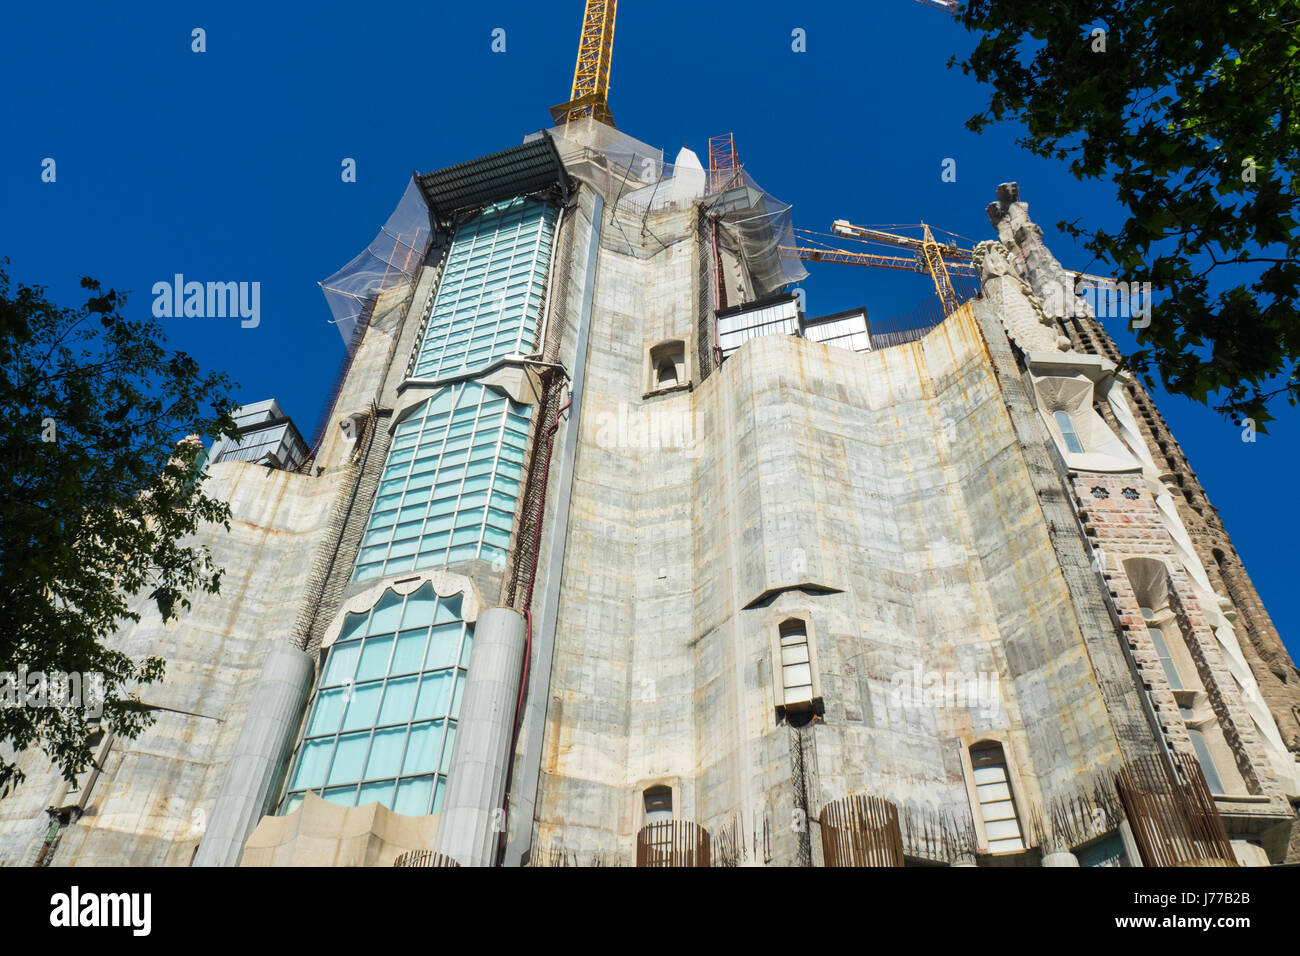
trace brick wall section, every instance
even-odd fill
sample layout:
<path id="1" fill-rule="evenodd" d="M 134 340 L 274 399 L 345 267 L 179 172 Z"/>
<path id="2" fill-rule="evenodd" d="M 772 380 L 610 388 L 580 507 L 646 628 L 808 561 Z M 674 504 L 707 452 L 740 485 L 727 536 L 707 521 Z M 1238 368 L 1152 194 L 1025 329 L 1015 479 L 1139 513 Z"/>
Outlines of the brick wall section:
<path id="1" fill-rule="evenodd" d="M 1087 534 L 1106 556 L 1106 577 L 1142 679 L 1151 688 L 1159 722 L 1175 750 L 1194 754 L 1179 709 L 1149 636 L 1134 591 L 1123 570 L 1122 560 L 1133 556 L 1161 559 L 1169 570 L 1170 603 L 1214 712 L 1249 790 L 1282 801 L 1281 788 L 1250 717 L 1184 570 L 1178 567 L 1173 547 L 1154 500 L 1136 475 L 1077 472 L 1070 478 L 1083 515 Z M 1124 491 L 1136 492 L 1138 498 L 1125 497 Z M 1094 489 L 1102 490 L 1106 497 L 1096 497 Z"/>
<path id="2" fill-rule="evenodd" d="M 1229 599 L 1223 610 L 1233 622 L 1243 655 L 1255 678 L 1263 701 L 1271 713 L 1288 748 L 1300 754 L 1300 674 L 1281 641 L 1218 515 L 1168 426 L 1145 389 L 1135 382 L 1123 386 L 1142 436 L 1172 494 L 1181 521 L 1217 595 Z M 998 187 L 998 202 L 989 205 L 988 216 L 1011 253 L 1010 261 L 1041 295 L 1048 289 L 1056 289 L 1071 279 L 1042 243 L 1042 231 L 1028 220 L 1027 208 L 1020 206 L 1018 187 L 1012 182 Z M 1057 317 L 1074 350 L 1105 357 L 1118 363 L 1122 356 L 1109 335 L 1086 307 Z M 1293 828 L 1287 860 L 1300 863 L 1300 827 Z M 1095 409 L 1113 430 L 1117 425 L 1105 402 L 1097 402 Z"/>
<path id="3" fill-rule="evenodd" d="M 1193 753 L 1178 706 L 1149 635 L 1134 592 L 1121 563 L 1124 557 L 1163 557 L 1168 551 L 1168 535 L 1159 522 L 1159 515 L 1153 499 L 1143 489 L 1139 500 L 1132 501 L 1123 497 L 1124 488 L 1136 487 L 1140 483 L 1134 475 L 1116 476 L 1093 473 L 1072 473 L 1071 482 L 1085 529 L 1095 548 L 1101 549 L 1104 557 L 1104 575 L 1119 616 L 1125 637 L 1144 684 L 1152 689 L 1151 696 L 1162 731 L 1171 745 L 1180 752 Z M 1100 500 L 1093 495 L 1093 488 L 1102 488 L 1109 496 Z"/>
<path id="4" fill-rule="evenodd" d="M 1186 574 L 1180 574 L 1175 586 L 1171 586 L 1170 603 L 1220 728 L 1235 757 L 1237 767 L 1251 794 L 1265 794 L 1281 800 L 1280 788 L 1263 751 L 1259 737 L 1236 689 L 1236 684 L 1214 642 L 1214 638 L 1194 597 L 1183 598 L 1185 591 L 1176 584 L 1186 585 Z M 1257 767 L 1265 770 L 1263 774 L 1257 772 Z"/>
<path id="5" fill-rule="evenodd" d="M 1238 616 L 1233 627 L 1246 638 L 1239 642 L 1258 684 L 1261 694 L 1290 750 L 1300 754 L 1300 673 L 1283 644 L 1215 508 L 1208 499 L 1186 457 L 1145 388 L 1136 382 L 1125 385 L 1125 394 L 1148 447 L 1158 466 L 1167 469 L 1172 478 L 1173 498 L 1187 532 L 1216 592 L 1229 598 Z M 1122 358 L 1112 339 L 1095 318 L 1074 316 L 1063 323 L 1075 349 L 1119 362 Z"/>

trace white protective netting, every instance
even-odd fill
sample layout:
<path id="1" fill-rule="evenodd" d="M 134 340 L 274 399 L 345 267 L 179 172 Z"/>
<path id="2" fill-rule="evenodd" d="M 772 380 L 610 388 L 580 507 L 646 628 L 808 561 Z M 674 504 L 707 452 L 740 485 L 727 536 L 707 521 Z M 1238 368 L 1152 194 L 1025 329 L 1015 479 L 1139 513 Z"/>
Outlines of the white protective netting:
<path id="1" fill-rule="evenodd" d="M 796 247 L 791 208 L 761 188 L 742 166 L 716 175 L 705 169 L 696 153 L 684 148 L 673 163 L 663 162 L 663 152 L 590 118 L 549 130 L 567 170 L 593 183 L 601 191 L 612 215 L 644 220 L 658 211 L 699 203 L 718 220 L 720 229 L 729 233 L 744 260 L 759 297 L 773 294 L 808 275 L 799 257 L 781 249 Z"/>
<path id="2" fill-rule="evenodd" d="M 797 254 L 782 250 L 796 247 L 791 205 L 781 202 L 760 187 L 741 166 L 732 175 L 732 182 L 722 187 L 712 197 L 711 212 L 718 217 L 721 229 L 732 231 L 759 297 L 772 294 L 805 278 L 809 274 Z"/>
<path id="3" fill-rule="evenodd" d="M 613 203 L 623 194 L 659 180 L 664 174 L 663 152 L 588 117 L 549 130 L 561 160 L 570 173 L 580 176 L 599 188 L 607 205 Z"/>
<path id="4" fill-rule="evenodd" d="M 335 324 L 347 345 L 352 347 L 358 320 L 364 311 L 380 294 L 399 287 L 412 285 L 428 250 L 432 234 L 428 208 L 418 184 L 413 176 L 400 201 L 378 234 L 362 252 L 336 273 L 319 283 L 325 295 Z"/>

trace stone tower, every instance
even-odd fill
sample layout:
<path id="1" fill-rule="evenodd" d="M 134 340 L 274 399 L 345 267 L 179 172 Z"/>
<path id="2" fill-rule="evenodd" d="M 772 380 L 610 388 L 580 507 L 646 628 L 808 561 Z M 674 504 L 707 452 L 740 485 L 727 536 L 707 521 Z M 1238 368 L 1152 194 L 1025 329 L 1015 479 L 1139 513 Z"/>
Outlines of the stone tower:
<path id="1" fill-rule="evenodd" d="M 224 592 L 169 626 L 148 615 L 117 637 L 123 650 L 167 659 L 168 680 L 144 691 L 158 721 L 135 741 L 105 735 L 95 778 L 62 786 L 37 753 L 22 756 L 28 782 L 0 802 L 0 863 L 31 864 L 298 865 L 1131 865 L 1232 861 L 1261 866 L 1295 857 L 1297 675 L 1224 530 L 1148 396 L 1118 369 L 1115 347 L 1047 250 L 1011 185 L 990 210 L 998 236 L 976 249 L 981 293 L 915 336 L 877 335 L 865 310 L 807 317 L 791 287 L 805 272 L 786 252 L 790 210 L 737 168 L 720 182 L 686 149 L 667 164 L 661 152 L 592 120 L 577 120 L 498 153 L 414 178 L 389 228 L 325 288 L 350 347 L 337 389 L 305 460 L 290 472 L 227 459 L 208 467 L 213 490 L 232 502 L 232 530 L 204 533 L 231 573 Z M 1172 806 L 1186 826 L 1169 830 L 1153 807 Z"/>

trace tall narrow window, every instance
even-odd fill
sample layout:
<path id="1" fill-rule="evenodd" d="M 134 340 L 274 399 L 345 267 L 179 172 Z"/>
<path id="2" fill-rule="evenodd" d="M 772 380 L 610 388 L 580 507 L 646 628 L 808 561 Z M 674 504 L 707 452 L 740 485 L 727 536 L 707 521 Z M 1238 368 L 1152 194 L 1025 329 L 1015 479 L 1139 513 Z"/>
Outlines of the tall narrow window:
<path id="1" fill-rule="evenodd" d="M 1005 756 L 1001 745 L 996 743 L 976 745 L 969 751 L 979 807 L 990 852 L 994 853 L 1024 850 L 1024 844 L 1013 795 L 1011 790 Z"/>
<path id="2" fill-rule="evenodd" d="M 813 699 L 812 677 L 806 626 L 802 620 L 792 619 L 780 623 L 780 639 L 783 695 L 782 704 L 786 709 L 803 709 L 810 705 Z"/>
<path id="3" fill-rule="evenodd" d="M 1070 416 L 1066 411 L 1055 411 L 1054 417 L 1068 450 L 1075 455 L 1083 452 L 1083 448 Z"/>
<path id="4" fill-rule="evenodd" d="M 1147 624 L 1148 633 L 1167 678 L 1171 690 L 1184 690 L 1184 684 L 1179 673 L 1164 634 L 1160 626 L 1153 621 L 1154 614 L 1150 609 L 1143 607 L 1142 612 Z"/>
<path id="5" fill-rule="evenodd" d="M 1193 716 L 1192 708 L 1180 708 L 1193 749 L 1211 792 L 1215 794 L 1221 794 L 1225 793 L 1223 782 L 1208 746 L 1204 732 L 1199 727 L 1193 726 L 1190 722 Z"/>

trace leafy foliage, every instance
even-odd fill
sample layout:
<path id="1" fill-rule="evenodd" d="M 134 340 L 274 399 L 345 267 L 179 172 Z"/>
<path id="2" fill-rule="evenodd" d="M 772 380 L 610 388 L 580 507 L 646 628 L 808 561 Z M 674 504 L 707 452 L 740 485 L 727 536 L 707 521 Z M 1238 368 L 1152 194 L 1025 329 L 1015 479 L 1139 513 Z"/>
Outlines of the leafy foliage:
<path id="1" fill-rule="evenodd" d="M 969 0 L 959 19 L 982 37 L 961 68 L 994 89 L 987 108 L 967 122 L 977 132 L 996 121 L 1017 120 L 1027 132 L 1019 143 L 1039 156 L 1066 161 L 1077 179 L 1110 177 L 1129 218 L 1114 232 L 1059 225 L 1116 270 L 1116 277 L 1151 282 L 1157 299 L 1149 327 L 1138 331 L 1139 350 L 1128 359 L 1150 385 L 1157 375 L 1167 390 L 1264 425 L 1271 402 L 1300 400 L 1300 326 L 1296 312 L 1300 265 L 1300 237 L 1296 230 L 1300 169 L 1300 2 L 1289 0 Z"/>
<path id="2" fill-rule="evenodd" d="M 43 287 L 11 286 L 6 260 L 0 260 L 0 584 L 0 681 L 24 668 L 30 673 L 102 675 L 103 723 L 120 735 L 134 737 L 154 720 L 135 690 L 162 677 L 165 663 L 155 656 L 139 662 L 105 642 L 125 621 L 138 621 L 155 607 L 164 621 L 175 618 L 195 589 L 217 594 L 222 576 L 207 548 L 184 543 L 205 522 L 228 524 L 229 506 L 202 493 L 201 441 L 177 441 L 189 435 L 231 434 L 229 382 L 223 374 L 204 374 L 187 354 L 168 351 L 156 321 L 123 316 L 124 296 L 86 277 L 80 281 L 89 298 L 79 309 L 60 308 L 47 299 Z M 0 740 L 20 751 L 39 745 L 70 780 L 93 761 L 88 739 L 97 705 L 77 707 L 0 706 Z M 21 772 L 0 755 L 0 787 L 22 781 Z"/>

